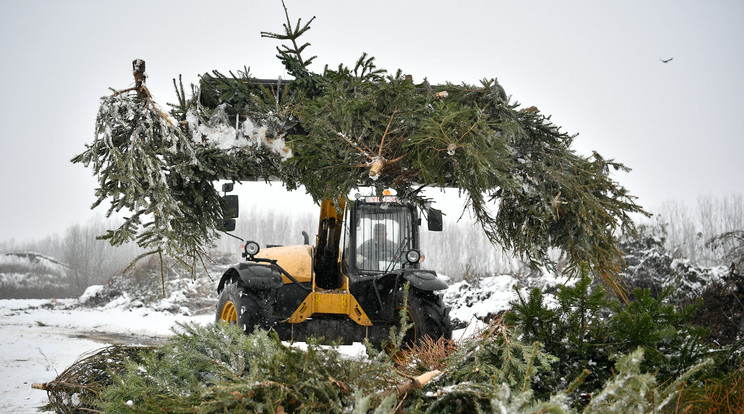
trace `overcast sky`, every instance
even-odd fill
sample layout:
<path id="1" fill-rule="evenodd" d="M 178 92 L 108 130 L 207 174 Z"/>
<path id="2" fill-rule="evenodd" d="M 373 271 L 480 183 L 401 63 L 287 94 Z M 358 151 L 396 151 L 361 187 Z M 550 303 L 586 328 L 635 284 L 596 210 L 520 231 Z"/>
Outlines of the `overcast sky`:
<path id="1" fill-rule="evenodd" d="M 292 19 L 317 17 L 305 39 L 312 43 L 307 55 L 317 55 L 315 71 L 341 63 L 352 65 L 363 51 L 375 57 L 379 66 L 393 72 L 399 68 L 417 81 L 478 83 L 479 79 L 496 77 L 514 101 L 538 108 L 568 133 L 580 133 L 574 143 L 577 151 L 588 156 L 593 149 L 632 168 L 633 172 L 614 176 L 650 210 L 671 199 L 694 204 L 699 195 L 721 196 L 744 192 L 744 4 L 741 0 L 607 1 L 327 1 L 287 0 Z M 260 31 L 280 31 L 285 16 L 279 1 L 4 1 L 0 2 L 1 97 L 0 102 L 0 240 L 37 240 L 105 212 L 89 210 L 97 183 L 87 168 L 68 162 L 92 140 L 99 97 L 109 93 L 108 88 L 122 89 L 132 85 L 131 62 L 134 58 L 146 59 L 150 90 L 161 105 L 176 101 L 171 80 L 181 74 L 187 85 L 198 81 L 198 75 L 215 69 L 225 72 L 249 67 L 256 78 L 287 77 L 276 55 L 277 41 L 260 37 Z"/>

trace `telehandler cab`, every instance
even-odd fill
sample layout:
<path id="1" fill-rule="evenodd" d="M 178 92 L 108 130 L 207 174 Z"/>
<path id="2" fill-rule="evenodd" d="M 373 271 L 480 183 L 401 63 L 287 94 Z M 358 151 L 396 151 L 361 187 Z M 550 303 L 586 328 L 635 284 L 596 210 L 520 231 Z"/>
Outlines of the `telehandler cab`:
<path id="1" fill-rule="evenodd" d="M 400 310 L 404 304 L 404 285 L 408 282 L 407 317 L 413 326 L 406 333 L 404 341 L 410 344 L 428 335 L 434 339 L 451 337 L 451 325 L 447 309 L 438 293 L 448 285 L 432 271 L 420 269 L 419 232 L 420 219 L 416 207 L 386 192 L 384 196 L 358 196 L 353 199 L 322 200 L 315 246 L 310 246 L 305 232 L 305 245 L 272 247 L 261 250 L 254 241 L 245 242 L 243 255 L 247 260 L 231 267 L 223 274 L 217 288 L 219 295 L 215 320 L 239 324 L 247 334 L 257 328 L 274 329 L 282 340 L 302 341 L 311 336 L 344 343 L 361 342 L 366 338 L 377 347 L 389 338 L 391 327 L 400 324 Z M 442 212 L 429 208 L 426 213 L 429 231 L 442 231 Z M 230 210 L 233 218 L 237 217 L 237 196 L 227 196 L 234 205 Z"/>

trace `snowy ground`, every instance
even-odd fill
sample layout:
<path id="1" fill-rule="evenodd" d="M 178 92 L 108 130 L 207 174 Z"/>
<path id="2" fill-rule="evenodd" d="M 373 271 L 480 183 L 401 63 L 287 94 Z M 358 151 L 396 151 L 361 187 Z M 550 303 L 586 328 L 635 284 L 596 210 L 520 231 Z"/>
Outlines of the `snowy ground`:
<path id="1" fill-rule="evenodd" d="M 31 384 L 51 381 L 83 354 L 111 344 L 153 344 L 164 340 L 177 322 L 211 323 L 214 319 L 214 314 L 192 316 L 176 315 L 166 312 L 155 312 L 147 308 L 128 309 L 124 308 L 71 308 L 75 301 L 23 300 L 0 300 L 0 342 L 2 349 L 0 356 L 0 412 L 27 413 L 36 412 L 38 407 L 47 402 L 46 392 L 32 389 Z"/>
<path id="2" fill-rule="evenodd" d="M 179 309 L 170 302 L 167 307 L 162 304 L 184 295 L 175 291 L 169 299 L 147 306 L 131 300 L 125 295 L 105 305 L 93 308 L 79 306 L 81 300 L 0 300 L 0 368 L 0 412 L 27 413 L 37 412 L 39 407 L 47 403 L 46 391 L 31 389 L 31 384 L 51 381 L 83 355 L 111 344 L 134 344 L 151 345 L 163 342 L 178 323 L 194 322 L 201 324 L 213 323 L 214 315 L 209 308 L 196 313 L 183 309 L 174 313 L 165 309 Z M 493 314 L 508 308 L 508 303 L 517 297 L 512 287 L 517 281 L 510 276 L 496 276 L 483 279 L 477 286 L 469 286 L 461 282 L 451 286 L 446 293 L 445 300 L 456 307 L 451 312 L 453 317 L 470 324 L 468 328 L 460 329 L 453 333 L 453 339 L 463 339 L 480 326 L 473 317 Z M 350 356 L 364 355 L 364 347 L 360 344 L 341 347 L 340 351 Z"/>

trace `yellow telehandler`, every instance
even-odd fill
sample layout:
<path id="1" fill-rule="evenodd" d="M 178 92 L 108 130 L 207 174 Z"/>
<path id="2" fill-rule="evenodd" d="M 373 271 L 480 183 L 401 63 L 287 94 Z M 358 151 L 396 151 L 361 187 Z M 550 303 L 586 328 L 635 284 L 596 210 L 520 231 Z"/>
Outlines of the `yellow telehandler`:
<path id="1" fill-rule="evenodd" d="M 419 248 L 419 208 L 386 191 L 382 196 L 357 196 L 353 199 L 324 200 L 321 204 L 318 230 L 315 245 L 311 246 L 305 232 L 305 245 L 271 247 L 262 250 L 255 241 L 244 242 L 243 255 L 247 261 L 233 265 L 221 277 L 217 289 L 219 296 L 215 320 L 239 324 L 247 334 L 257 328 L 274 329 L 282 340 L 303 341 L 310 336 L 346 343 L 358 342 L 366 339 L 378 347 L 389 337 L 391 327 L 400 324 L 400 311 L 407 297 L 407 316 L 413 327 L 406 332 L 405 343 L 414 343 L 428 335 L 434 339 L 441 337 L 450 338 L 452 329 L 447 308 L 439 295 L 448 285 L 433 271 L 420 269 L 421 256 Z M 425 210 L 429 231 L 442 231 L 442 211 L 430 208 Z M 237 203 L 237 195 L 227 195 L 231 202 Z M 237 206 L 231 209 L 233 220 L 237 215 Z M 403 294 L 406 282 L 409 286 L 408 295 Z"/>

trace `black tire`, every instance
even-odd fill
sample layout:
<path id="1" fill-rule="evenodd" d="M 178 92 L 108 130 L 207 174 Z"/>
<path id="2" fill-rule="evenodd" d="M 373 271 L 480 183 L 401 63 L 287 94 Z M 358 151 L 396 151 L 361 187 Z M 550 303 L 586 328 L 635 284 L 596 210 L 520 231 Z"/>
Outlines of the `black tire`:
<path id="1" fill-rule="evenodd" d="M 219 297 L 216 312 L 216 322 L 222 321 L 227 323 L 236 324 L 241 327 L 246 334 L 253 332 L 255 329 L 260 328 L 267 330 L 271 329 L 274 325 L 272 309 L 275 301 L 275 296 L 272 291 L 264 290 L 248 290 L 238 281 L 234 279 L 226 283 Z"/>
<path id="2" fill-rule="evenodd" d="M 404 339 L 404 345 L 411 345 L 415 343 L 419 343 L 427 336 L 436 341 L 441 337 L 451 340 L 452 332 L 452 326 L 449 315 L 449 309 L 444 304 L 441 297 L 432 292 L 411 288 L 408 293 L 408 300 L 407 313 L 409 321 L 412 325 L 405 334 Z M 403 297 L 401 292 L 398 303 L 399 303 L 399 309 L 402 305 Z"/>

